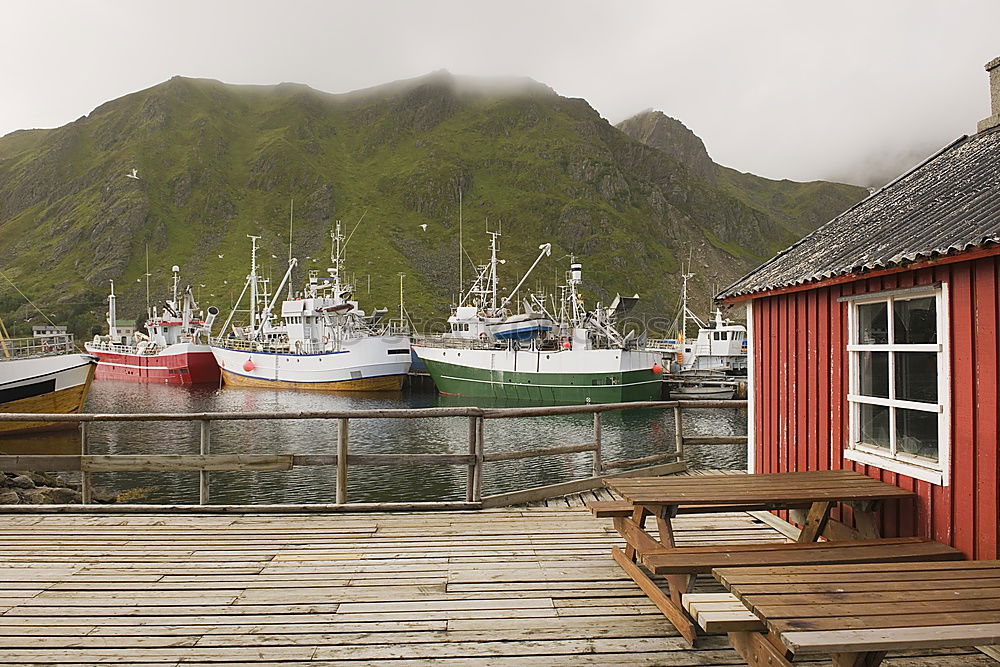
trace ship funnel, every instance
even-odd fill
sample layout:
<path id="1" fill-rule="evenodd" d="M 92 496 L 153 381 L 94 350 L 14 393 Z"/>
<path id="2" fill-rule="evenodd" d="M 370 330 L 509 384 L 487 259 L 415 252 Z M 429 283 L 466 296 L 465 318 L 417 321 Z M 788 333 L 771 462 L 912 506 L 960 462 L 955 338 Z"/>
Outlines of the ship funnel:
<path id="1" fill-rule="evenodd" d="M 571 274 L 571 279 L 575 281 L 582 281 L 582 264 L 578 263 L 573 263 L 570 268 Z"/>
<path id="2" fill-rule="evenodd" d="M 214 306 L 210 306 L 207 310 L 208 314 L 204 321 L 203 326 L 204 329 L 211 330 L 213 323 L 219 313 L 219 309 Z"/>

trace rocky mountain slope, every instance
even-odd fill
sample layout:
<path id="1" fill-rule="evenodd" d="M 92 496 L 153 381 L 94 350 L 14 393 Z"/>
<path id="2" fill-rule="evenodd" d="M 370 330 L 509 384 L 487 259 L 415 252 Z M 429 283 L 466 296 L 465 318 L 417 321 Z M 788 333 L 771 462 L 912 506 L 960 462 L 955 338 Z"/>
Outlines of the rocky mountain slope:
<path id="1" fill-rule="evenodd" d="M 680 262 L 693 257 L 696 303 L 706 309 L 712 288 L 726 284 L 865 195 L 864 189 L 834 184 L 769 181 L 714 165 L 696 136 L 649 113 L 613 127 L 583 100 L 566 98 L 533 81 L 481 82 L 439 73 L 343 95 L 326 94 L 301 85 L 239 86 L 180 77 L 107 103 L 74 122 L 57 129 L 19 131 L 0 138 L 0 270 L 53 319 L 88 337 L 101 323 L 109 280 L 115 279 L 119 317 L 141 317 L 145 299 L 145 255 L 148 247 L 153 299 L 167 294 L 171 265 L 178 264 L 204 305 L 215 304 L 226 314 L 248 271 L 249 234 L 262 235 L 262 269 L 279 280 L 288 255 L 290 203 L 294 199 L 293 251 L 305 270 L 327 267 L 330 227 L 339 218 L 354 233 L 347 249 L 348 270 L 355 274 L 362 304 L 393 307 L 398 301 L 399 273 L 404 273 L 407 309 L 422 328 L 440 327 L 458 289 L 459 195 L 462 191 L 465 249 L 475 261 L 486 259 L 486 226 L 501 227 L 504 282 L 512 287 L 546 241 L 554 244 L 553 258 L 542 264 L 530 286 L 551 288 L 563 275 L 571 254 L 582 260 L 591 301 L 637 291 L 644 298 L 642 314 L 670 319 L 676 306 Z M 22 332 L 40 317 L 0 278 L 0 315 Z M 295 284 L 304 282 L 304 270 L 296 271 Z M 137 168 L 139 181 L 125 176 Z"/>

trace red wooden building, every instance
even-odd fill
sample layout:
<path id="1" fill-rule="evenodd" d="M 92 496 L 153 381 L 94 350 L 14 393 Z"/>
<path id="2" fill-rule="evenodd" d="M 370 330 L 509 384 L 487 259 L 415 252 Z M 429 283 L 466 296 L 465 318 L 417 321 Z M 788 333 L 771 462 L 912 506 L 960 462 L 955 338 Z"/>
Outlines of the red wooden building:
<path id="1" fill-rule="evenodd" d="M 749 335 L 751 472 L 771 472 L 849 468 L 918 493 L 917 507 L 885 508 L 882 529 L 884 535 L 926 535 L 960 549 L 972 558 L 998 558 L 1000 487 L 998 446 L 1000 346 L 1000 57 L 989 63 L 993 114 L 979 124 L 978 133 L 960 139 L 744 277 L 718 295 L 724 302 L 746 305 Z M 841 518 L 850 523 L 848 507 Z"/>

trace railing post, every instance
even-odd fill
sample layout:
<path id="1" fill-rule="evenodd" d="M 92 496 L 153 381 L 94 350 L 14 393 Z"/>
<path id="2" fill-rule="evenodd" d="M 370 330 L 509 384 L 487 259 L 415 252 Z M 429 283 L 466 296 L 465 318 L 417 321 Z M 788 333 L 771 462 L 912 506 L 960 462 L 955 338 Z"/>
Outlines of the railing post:
<path id="1" fill-rule="evenodd" d="M 347 499 L 348 448 L 348 418 L 339 418 L 338 423 L 337 456 L 336 499 L 337 504 L 347 504 Z"/>
<path id="2" fill-rule="evenodd" d="M 679 405 L 675 405 L 674 408 L 675 434 L 675 450 L 678 456 L 677 460 L 683 460 L 684 447 L 683 424 L 682 409 Z"/>
<path id="3" fill-rule="evenodd" d="M 82 504 L 90 504 L 92 501 L 92 492 L 91 473 L 81 468 L 81 500 Z M 88 422 L 81 421 L 79 425 L 80 429 L 81 445 L 81 457 L 87 456 L 89 452 L 88 437 Z"/>
<path id="4" fill-rule="evenodd" d="M 210 432 L 211 420 L 200 420 L 200 455 L 205 456 L 210 453 Z M 199 504 L 204 505 L 208 504 L 210 495 L 210 475 L 209 471 L 204 469 L 200 471 L 200 481 Z"/>
<path id="5" fill-rule="evenodd" d="M 477 454 L 477 435 L 478 431 L 477 422 L 477 417 L 470 415 L 468 423 L 468 454 L 474 456 Z M 466 498 L 466 502 L 473 502 L 474 494 L 476 471 L 477 465 L 475 461 L 468 466 L 467 473 Z"/>
<path id="6" fill-rule="evenodd" d="M 481 415 L 477 421 L 476 449 L 475 450 L 476 459 L 475 463 L 474 484 L 473 502 L 481 502 L 482 498 L 484 451 L 485 429 L 485 420 Z"/>
<path id="7" fill-rule="evenodd" d="M 593 476 L 598 477 L 602 475 L 604 469 L 602 459 L 602 413 L 598 411 L 594 411 L 594 442 L 595 448 L 593 452 Z"/>

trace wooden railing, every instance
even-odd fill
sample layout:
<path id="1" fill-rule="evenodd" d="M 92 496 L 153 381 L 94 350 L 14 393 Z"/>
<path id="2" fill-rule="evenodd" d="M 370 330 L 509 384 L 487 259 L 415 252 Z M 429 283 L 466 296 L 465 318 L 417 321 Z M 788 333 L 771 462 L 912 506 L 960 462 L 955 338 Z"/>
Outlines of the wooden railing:
<path id="1" fill-rule="evenodd" d="M 0 455 L 0 470 L 37 472 L 80 471 L 83 504 L 92 503 L 93 490 L 91 475 L 98 472 L 166 472 L 187 471 L 200 473 L 199 505 L 209 504 L 211 471 L 285 471 L 304 466 L 336 466 L 335 505 L 348 505 L 348 474 L 350 466 L 455 465 L 466 467 L 465 503 L 434 502 L 368 504 L 377 508 L 418 509 L 446 509 L 499 506 L 561 495 L 599 487 L 604 476 L 662 474 L 680 469 L 686 445 L 746 444 L 747 436 L 684 436 L 684 409 L 746 407 L 746 400 L 712 401 L 663 401 L 547 407 L 502 408 L 457 407 L 404 409 L 372 409 L 314 412 L 151 413 L 143 414 L 22 414 L 0 413 L 0 421 L 79 422 L 81 445 L 80 455 Z M 337 420 L 336 454 L 211 454 L 211 423 L 238 420 L 317 420 Z M 354 419 L 418 419 L 466 417 L 468 421 L 467 454 L 357 454 L 349 452 L 349 420 Z M 94 422 L 148 422 L 153 421 L 196 421 L 200 426 L 200 452 L 196 455 L 94 455 L 89 452 L 89 428 Z M 602 415 L 607 412 L 640 409 L 672 409 L 675 417 L 674 450 L 640 458 L 605 461 L 602 455 Z M 485 420 L 582 414 L 593 413 L 593 438 L 591 442 L 531 449 L 487 452 L 485 445 Z M 482 493 L 485 463 L 588 452 L 592 455 L 592 476 L 568 482 L 484 497 Z M 674 464 L 656 466 L 670 460 Z"/>

